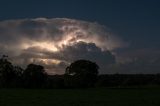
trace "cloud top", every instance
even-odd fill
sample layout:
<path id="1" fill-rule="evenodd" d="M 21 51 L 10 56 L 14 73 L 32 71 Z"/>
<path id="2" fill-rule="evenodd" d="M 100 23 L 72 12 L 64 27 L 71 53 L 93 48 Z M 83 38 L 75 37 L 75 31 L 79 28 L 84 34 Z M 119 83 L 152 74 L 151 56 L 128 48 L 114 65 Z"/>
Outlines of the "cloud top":
<path id="1" fill-rule="evenodd" d="M 101 66 L 113 63 L 115 62 L 115 58 L 111 52 L 116 49 L 127 45 L 119 38 L 114 35 L 109 29 L 104 26 L 97 23 L 65 18 L 55 18 L 51 19 L 43 18 L 38 18 L 34 19 L 30 19 L 12 20 L 0 21 L 0 46 L 1 54 L 5 54 L 9 55 L 15 64 L 20 64 L 21 66 L 25 66 L 29 63 L 35 63 L 39 64 L 44 65 L 47 71 L 51 73 L 64 73 L 64 68 L 71 62 L 78 59 L 88 59 L 97 62 Z"/>

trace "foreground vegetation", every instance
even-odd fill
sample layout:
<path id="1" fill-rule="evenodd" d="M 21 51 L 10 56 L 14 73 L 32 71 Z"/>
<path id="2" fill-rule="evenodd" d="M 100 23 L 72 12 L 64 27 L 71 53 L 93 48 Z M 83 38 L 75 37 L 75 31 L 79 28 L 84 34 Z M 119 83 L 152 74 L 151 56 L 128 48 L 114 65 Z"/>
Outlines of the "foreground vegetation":
<path id="1" fill-rule="evenodd" d="M 44 67 L 40 65 L 33 64 L 29 64 L 26 68 L 27 69 L 22 69 L 22 68 L 18 66 L 14 66 L 9 60 L 8 62 L 7 56 L 3 56 L 0 60 L 0 88 L 38 88 L 36 89 L 44 88 L 48 89 L 48 88 L 52 89 L 63 88 L 80 88 L 101 87 L 122 87 L 143 86 L 159 86 L 160 84 L 160 74 L 123 74 L 103 75 L 98 75 L 98 72 L 99 66 L 95 63 L 88 60 L 78 60 L 72 63 L 66 68 L 65 73 L 64 75 L 48 75 L 45 71 Z"/>
<path id="2" fill-rule="evenodd" d="M 0 89 L 0 106 L 160 106 L 160 100 L 159 102 L 160 94 L 160 89 L 156 88 L 138 88 L 140 89 L 134 88 L 91 88 L 87 89 Z"/>

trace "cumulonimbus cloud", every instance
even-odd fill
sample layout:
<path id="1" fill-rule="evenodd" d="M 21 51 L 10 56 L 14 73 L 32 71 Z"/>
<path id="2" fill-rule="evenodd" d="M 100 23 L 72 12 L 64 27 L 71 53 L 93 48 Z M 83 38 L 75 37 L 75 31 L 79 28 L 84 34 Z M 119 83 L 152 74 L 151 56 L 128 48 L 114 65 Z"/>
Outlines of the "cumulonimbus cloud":
<path id="1" fill-rule="evenodd" d="M 12 20 L 0 21 L 0 46 L 1 54 L 7 54 L 12 59 L 14 64 L 20 64 L 21 66 L 25 66 L 31 62 L 39 64 L 44 65 L 48 72 L 57 73 L 64 73 L 65 67 L 71 62 L 78 59 L 87 59 L 98 62 L 101 66 L 115 62 L 115 58 L 111 52 L 116 49 L 127 45 L 119 38 L 112 33 L 109 29 L 104 26 L 97 23 L 82 21 L 73 19 L 61 18 L 55 18 L 51 19 L 43 18 L 38 18 L 34 19 L 28 19 Z"/>

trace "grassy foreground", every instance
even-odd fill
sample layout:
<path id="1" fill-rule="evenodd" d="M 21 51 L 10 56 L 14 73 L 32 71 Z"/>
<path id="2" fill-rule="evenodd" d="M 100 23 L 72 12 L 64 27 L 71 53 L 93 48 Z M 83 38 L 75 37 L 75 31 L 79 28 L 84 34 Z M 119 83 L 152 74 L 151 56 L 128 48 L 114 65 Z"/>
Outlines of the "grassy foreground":
<path id="1" fill-rule="evenodd" d="M 142 88 L 138 89 L 117 88 L 111 89 L 107 88 L 94 88 L 92 89 L 49 89 L 39 89 L 0 89 L 0 106 L 160 106 L 160 89 L 156 88 Z"/>

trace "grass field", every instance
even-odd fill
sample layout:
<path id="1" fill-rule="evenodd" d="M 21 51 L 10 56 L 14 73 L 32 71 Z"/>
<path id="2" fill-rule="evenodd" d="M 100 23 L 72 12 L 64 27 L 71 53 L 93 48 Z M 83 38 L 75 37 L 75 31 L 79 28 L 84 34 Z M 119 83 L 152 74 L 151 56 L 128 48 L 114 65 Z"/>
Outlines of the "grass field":
<path id="1" fill-rule="evenodd" d="M 91 89 L 46 89 L 18 89 L 0 89 L 0 106 L 160 106 L 160 89 L 156 88 L 139 88 L 141 89 L 132 88 L 126 89 L 128 88 L 115 88 L 111 89 L 107 88 L 95 88 Z"/>

